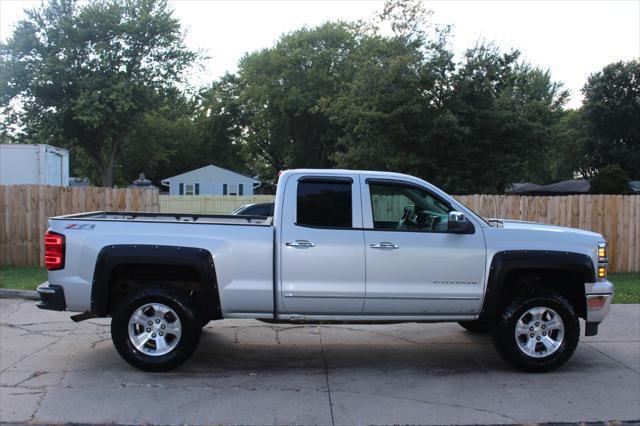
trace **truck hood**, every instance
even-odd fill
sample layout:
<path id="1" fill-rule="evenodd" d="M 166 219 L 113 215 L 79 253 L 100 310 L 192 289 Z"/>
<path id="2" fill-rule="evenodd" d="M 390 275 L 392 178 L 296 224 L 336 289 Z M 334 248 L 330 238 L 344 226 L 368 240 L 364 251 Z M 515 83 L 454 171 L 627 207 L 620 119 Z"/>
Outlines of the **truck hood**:
<path id="1" fill-rule="evenodd" d="M 522 221 L 505 219 L 497 219 L 502 223 L 504 228 L 509 229 L 523 229 L 544 232 L 565 233 L 571 235 L 580 235 L 602 240 L 603 238 L 600 234 L 590 231 L 575 228 L 565 227 L 541 223 L 535 222 Z"/>

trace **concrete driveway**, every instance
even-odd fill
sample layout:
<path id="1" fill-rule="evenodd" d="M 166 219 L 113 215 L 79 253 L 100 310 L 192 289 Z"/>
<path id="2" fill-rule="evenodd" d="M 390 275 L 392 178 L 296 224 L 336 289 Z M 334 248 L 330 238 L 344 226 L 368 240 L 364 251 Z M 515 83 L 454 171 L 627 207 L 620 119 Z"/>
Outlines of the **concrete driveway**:
<path id="1" fill-rule="evenodd" d="M 191 424 L 463 424 L 628 420 L 640 420 L 640 305 L 614 305 L 612 314 L 601 327 L 599 336 L 583 339 L 571 361 L 557 372 L 539 375 L 525 374 L 511 369 L 499 359 L 487 336 L 472 335 L 455 324 L 351 325 L 302 326 L 298 325 L 266 325 L 256 321 L 230 320 L 207 325 L 197 354 L 177 372 L 152 374 L 136 371 L 120 359 L 111 344 L 107 320 L 91 320 L 76 324 L 69 320 L 68 314 L 36 310 L 33 301 L 0 299 L 0 420 L 4 422 L 39 422 Z"/>

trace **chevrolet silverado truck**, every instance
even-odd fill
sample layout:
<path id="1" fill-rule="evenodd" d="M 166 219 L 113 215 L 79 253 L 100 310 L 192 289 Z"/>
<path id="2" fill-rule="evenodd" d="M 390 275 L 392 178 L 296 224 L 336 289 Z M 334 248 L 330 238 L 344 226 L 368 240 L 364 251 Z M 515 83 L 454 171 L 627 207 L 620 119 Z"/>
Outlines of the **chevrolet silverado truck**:
<path id="1" fill-rule="evenodd" d="M 609 311 L 614 287 L 607 279 L 607 245 L 601 234 L 535 223 L 492 219 L 487 221 L 433 185 L 417 178 L 397 173 L 338 170 L 290 170 L 280 174 L 273 217 L 252 216 L 93 212 L 50 218 L 45 240 L 45 258 L 49 281 L 39 286 L 39 308 L 79 312 L 71 318 L 76 321 L 96 317 L 111 317 L 111 334 L 115 348 L 129 364 L 146 371 L 167 371 L 184 363 L 196 349 L 204 325 L 213 320 L 248 318 L 274 323 L 325 323 L 456 322 L 472 332 L 490 332 L 497 351 L 510 364 L 525 371 L 540 372 L 553 370 L 568 361 L 576 348 L 580 334 L 580 318 L 584 319 L 586 336 L 593 335 Z"/>

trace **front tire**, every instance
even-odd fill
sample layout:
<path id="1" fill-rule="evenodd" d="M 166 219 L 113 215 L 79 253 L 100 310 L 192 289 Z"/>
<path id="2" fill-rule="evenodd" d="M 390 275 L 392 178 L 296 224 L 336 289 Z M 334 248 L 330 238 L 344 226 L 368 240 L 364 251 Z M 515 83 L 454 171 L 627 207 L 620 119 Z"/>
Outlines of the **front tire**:
<path id="1" fill-rule="evenodd" d="M 546 372 L 554 370 L 564 364 L 573 354 L 578 344 L 580 331 L 578 317 L 572 305 L 562 296 L 554 292 L 538 289 L 519 298 L 509 303 L 492 327 L 492 337 L 495 347 L 502 358 L 512 365 L 524 371 L 531 372 Z"/>
<path id="2" fill-rule="evenodd" d="M 112 340 L 121 357 L 131 365 L 143 371 L 156 372 L 172 370 L 184 363 L 192 355 L 198 344 L 202 330 L 202 321 L 186 294 L 177 288 L 145 287 L 126 296 L 115 310 L 111 324 Z"/>

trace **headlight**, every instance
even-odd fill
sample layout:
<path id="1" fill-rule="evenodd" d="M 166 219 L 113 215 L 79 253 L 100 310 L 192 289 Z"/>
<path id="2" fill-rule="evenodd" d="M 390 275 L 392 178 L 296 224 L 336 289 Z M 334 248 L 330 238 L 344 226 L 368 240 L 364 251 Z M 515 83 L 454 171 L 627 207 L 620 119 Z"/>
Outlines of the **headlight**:
<path id="1" fill-rule="evenodd" d="M 608 261 L 608 249 L 606 241 L 598 244 L 598 262 L 601 263 L 607 263 Z"/>
<path id="2" fill-rule="evenodd" d="M 607 270 L 606 266 L 599 266 L 598 271 L 598 277 L 600 280 L 604 280 L 606 278 L 607 274 Z"/>
<path id="3" fill-rule="evenodd" d="M 608 251 L 607 242 L 602 242 L 598 244 L 598 265 L 597 276 L 598 280 L 603 281 L 606 279 L 607 275 Z"/>

